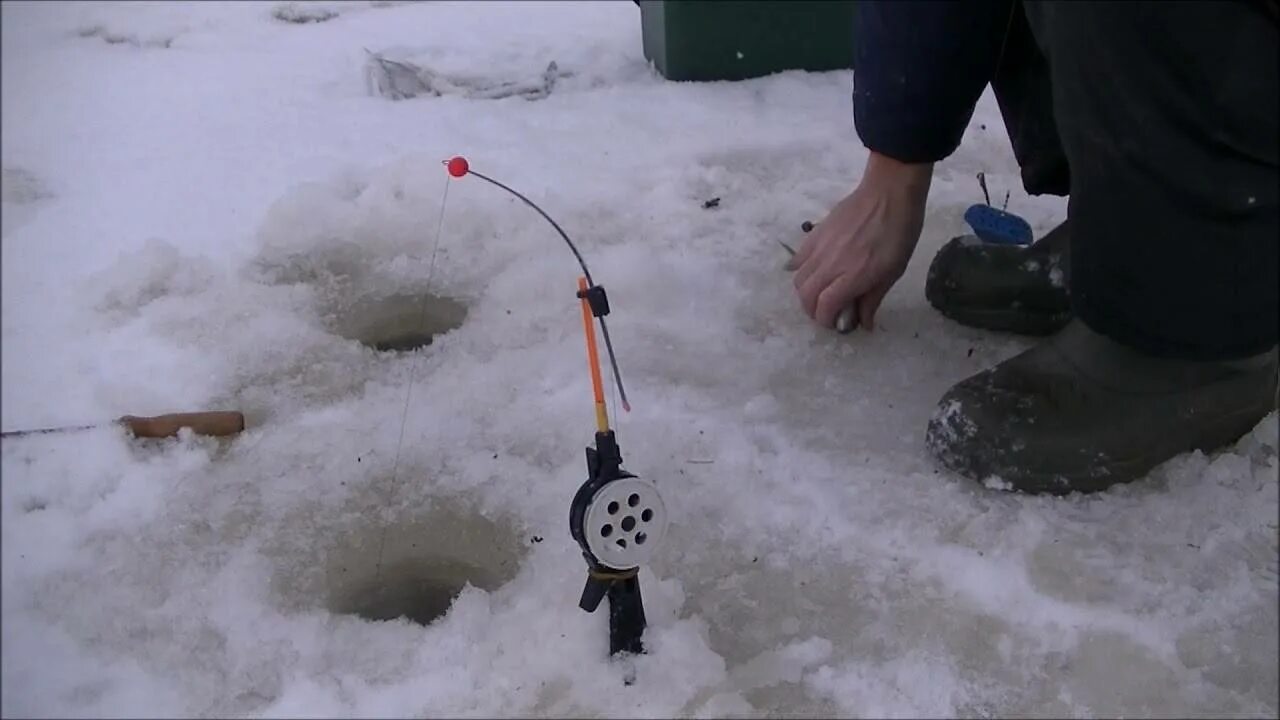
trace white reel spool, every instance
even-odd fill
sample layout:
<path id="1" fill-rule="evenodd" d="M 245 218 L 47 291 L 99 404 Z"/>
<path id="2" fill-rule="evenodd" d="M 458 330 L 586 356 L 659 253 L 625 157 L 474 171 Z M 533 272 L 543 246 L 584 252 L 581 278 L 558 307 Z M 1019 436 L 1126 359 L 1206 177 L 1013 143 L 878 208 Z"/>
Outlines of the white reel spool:
<path id="1" fill-rule="evenodd" d="M 645 564 L 652 556 L 665 535 L 668 521 L 666 509 L 656 486 L 648 481 L 632 477 L 609 482 L 596 492 L 586 510 L 583 527 L 588 547 L 599 563 L 612 570 L 628 570 Z"/>

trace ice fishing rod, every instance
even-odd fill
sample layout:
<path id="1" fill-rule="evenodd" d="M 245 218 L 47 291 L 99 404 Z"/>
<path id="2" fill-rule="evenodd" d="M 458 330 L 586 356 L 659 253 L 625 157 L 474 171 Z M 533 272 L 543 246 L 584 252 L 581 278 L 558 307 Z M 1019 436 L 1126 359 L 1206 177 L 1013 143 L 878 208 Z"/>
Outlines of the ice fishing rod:
<path id="1" fill-rule="evenodd" d="M 656 485 L 622 469 L 622 458 L 615 431 L 610 427 L 593 321 L 599 322 L 624 410 L 630 411 L 604 317 L 611 312 L 604 288 L 594 282 L 581 254 L 561 227 L 537 205 L 513 189 L 493 179 L 471 170 L 465 158 L 455 157 L 445 162 L 452 177 L 476 176 L 510 193 L 537 211 L 566 241 L 582 269 L 576 295 L 580 302 L 595 413 L 596 426 L 594 447 L 586 447 L 587 478 L 572 497 L 569 512 L 569 535 L 578 543 L 587 565 L 587 577 L 578 607 L 592 614 L 606 597 L 609 603 L 610 655 L 644 653 L 642 637 L 646 624 L 638 576 L 639 570 L 653 555 L 667 530 L 667 512 Z"/>

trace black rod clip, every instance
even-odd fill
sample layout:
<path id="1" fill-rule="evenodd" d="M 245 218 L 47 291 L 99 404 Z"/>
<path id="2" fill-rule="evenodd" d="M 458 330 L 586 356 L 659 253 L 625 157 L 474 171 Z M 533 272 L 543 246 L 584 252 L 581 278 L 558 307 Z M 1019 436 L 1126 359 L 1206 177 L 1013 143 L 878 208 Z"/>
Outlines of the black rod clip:
<path id="1" fill-rule="evenodd" d="M 606 316 L 610 313 L 610 308 L 607 296 L 603 286 L 597 285 L 593 285 L 584 290 L 577 291 L 576 296 L 580 299 L 586 299 L 594 317 L 598 318 Z"/>

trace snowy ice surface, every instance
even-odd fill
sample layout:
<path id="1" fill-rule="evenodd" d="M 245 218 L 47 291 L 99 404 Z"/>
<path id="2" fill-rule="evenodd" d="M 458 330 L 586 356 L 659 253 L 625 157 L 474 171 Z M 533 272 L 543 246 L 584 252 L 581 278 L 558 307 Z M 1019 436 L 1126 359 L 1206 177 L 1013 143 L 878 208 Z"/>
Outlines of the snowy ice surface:
<path id="1" fill-rule="evenodd" d="M 985 96 L 957 154 L 940 166 L 920 252 L 883 307 L 882 330 L 839 337 L 803 319 L 778 247 L 854 186 L 865 154 L 851 126 L 849 73 L 791 73 L 740 83 L 665 83 L 644 60 L 634 3 L 330 3 L 334 17 L 302 24 L 277 20 L 275 3 L 97 3 L 3 4 L 3 419 L 6 430 L 220 406 L 244 409 L 251 427 L 238 438 L 135 442 L 113 428 L 3 443 L 3 713 L 12 716 L 1035 716 L 1274 716 L 1277 712 L 1277 420 L 1273 414 L 1229 451 L 1175 458 L 1142 482 L 1094 497 L 1057 499 L 1014 496 L 935 471 L 921 439 L 932 406 L 949 385 L 1027 346 L 1024 340 L 965 329 L 938 316 L 923 299 L 922 280 L 933 250 L 963 230 L 962 211 L 980 197 L 977 172 L 1042 234 L 1065 215 L 1065 202 L 1023 194 L 995 104 Z M 593 427 L 572 255 L 532 210 L 476 179 L 451 183 L 434 272 L 430 261 L 446 178 L 439 161 L 456 153 L 540 203 L 577 241 L 614 304 L 611 326 L 635 412 L 615 416 L 627 468 L 660 484 L 673 521 L 667 542 L 641 577 L 651 626 L 634 668 L 607 661 L 606 616 L 576 608 L 585 568 L 565 522 Z M 367 94 L 362 73 L 369 51 L 408 47 L 441 72 L 500 79 L 536 75 L 553 61 L 570 74 L 541 102 L 435 97 L 393 102 Z M 355 305 L 430 290 L 467 304 L 463 325 L 416 353 L 378 353 L 335 332 Z M 435 624 L 367 619 L 370 588 L 412 577 L 463 590 Z M 413 381 L 399 462 L 395 454 L 411 375 Z"/>

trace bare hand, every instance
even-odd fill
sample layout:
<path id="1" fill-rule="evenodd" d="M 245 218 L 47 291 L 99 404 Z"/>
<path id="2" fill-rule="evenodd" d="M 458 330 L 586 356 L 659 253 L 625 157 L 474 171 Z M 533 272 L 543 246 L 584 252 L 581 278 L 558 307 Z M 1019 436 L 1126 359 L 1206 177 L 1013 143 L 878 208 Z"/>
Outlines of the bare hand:
<path id="1" fill-rule="evenodd" d="M 825 327 L 833 327 L 842 309 L 856 304 L 859 325 L 869 330 L 873 329 L 875 315 L 884 297 L 904 272 L 920 236 L 932 173 L 932 165 L 907 165 L 873 152 L 858 187 L 836 205 L 808 236 L 788 267 L 795 270 L 794 283 L 806 314 Z"/>

